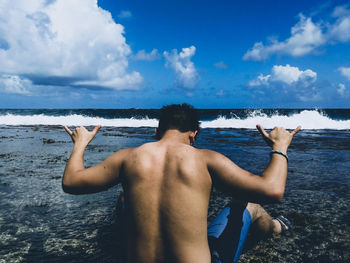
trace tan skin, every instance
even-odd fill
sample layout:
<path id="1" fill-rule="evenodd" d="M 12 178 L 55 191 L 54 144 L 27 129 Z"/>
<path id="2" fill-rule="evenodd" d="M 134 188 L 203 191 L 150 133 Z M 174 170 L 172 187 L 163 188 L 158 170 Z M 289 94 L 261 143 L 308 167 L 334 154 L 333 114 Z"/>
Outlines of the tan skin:
<path id="1" fill-rule="evenodd" d="M 181 132 L 175 129 L 167 130 L 161 139 L 156 142 L 147 143 L 136 148 L 131 148 L 118 151 L 96 166 L 85 169 L 83 158 L 85 148 L 97 133 L 101 126 L 97 126 L 90 132 L 84 127 L 76 128 L 73 132 L 66 127 L 64 127 L 74 142 L 74 147 L 64 173 L 62 184 L 64 191 L 73 194 L 84 194 L 102 191 L 119 183 L 123 183 L 128 219 L 128 244 L 130 248 L 128 262 L 160 262 L 205 263 L 211 260 L 207 237 L 207 217 L 210 192 L 213 184 L 230 194 L 247 201 L 258 202 L 278 202 L 282 200 L 284 192 L 287 174 L 287 162 L 283 156 L 276 154 L 272 155 L 270 163 L 261 176 L 257 176 L 239 167 L 226 157 L 216 152 L 192 147 L 197 131 Z M 285 153 L 294 135 L 299 131 L 300 126 L 290 133 L 283 128 L 276 127 L 268 134 L 260 125 L 256 126 L 268 144 L 274 149 Z"/>

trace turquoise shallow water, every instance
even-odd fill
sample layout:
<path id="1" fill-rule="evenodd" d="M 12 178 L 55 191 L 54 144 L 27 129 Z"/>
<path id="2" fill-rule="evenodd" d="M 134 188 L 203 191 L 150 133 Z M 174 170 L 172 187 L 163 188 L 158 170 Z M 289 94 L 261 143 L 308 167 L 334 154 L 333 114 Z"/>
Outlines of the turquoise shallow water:
<path id="1" fill-rule="evenodd" d="M 63 193 L 61 189 L 61 178 L 66 161 L 69 156 L 72 146 L 70 139 L 60 126 L 31 125 L 27 126 L 13 126 L 1 125 L 0 130 L 0 262 L 122 262 L 120 258 L 120 248 L 123 241 L 118 238 L 118 225 L 116 220 L 115 205 L 120 190 L 118 186 L 100 194 L 74 196 Z M 290 148 L 289 176 L 284 201 L 280 204 L 269 205 L 265 208 L 274 215 L 284 214 L 295 224 L 295 230 L 282 237 L 272 238 L 259 243 L 249 242 L 240 262 L 350 262 L 350 256 L 350 130 L 303 130 L 296 136 Z M 269 149 L 264 143 L 257 131 L 251 129 L 207 128 L 201 131 L 196 147 L 207 148 L 221 152 L 242 167 L 258 174 L 265 168 L 269 158 Z M 152 140 L 154 128 L 129 128 L 103 127 L 93 142 L 88 146 L 85 157 L 87 167 L 96 164 L 115 151 L 127 147 L 133 147 Z M 230 200 L 225 194 L 214 191 L 210 204 L 208 221 Z"/>

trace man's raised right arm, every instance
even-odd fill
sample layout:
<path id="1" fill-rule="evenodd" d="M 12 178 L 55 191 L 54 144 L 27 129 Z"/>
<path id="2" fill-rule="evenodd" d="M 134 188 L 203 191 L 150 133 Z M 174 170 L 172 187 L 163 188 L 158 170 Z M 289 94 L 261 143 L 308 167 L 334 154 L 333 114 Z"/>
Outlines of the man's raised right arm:
<path id="1" fill-rule="evenodd" d="M 62 187 L 65 192 L 72 194 L 86 194 L 99 192 L 107 189 L 120 182 L 119 174 L 123 161 L 127 158 L 128 154 L 131 150 L 130 148 L 121 150 L 113 154 L 99 164 L 85 169 L 84 162 L 84 153 L 87 146 L 97 133 L 101 126 L 96 126 L 94 130 L 90 132 L 84 127 L 77 128 L 72 132 L 69 128 L 65 126 L 65 129 L 72 139 L 74 143 L 72 153 L 66 165 L 62 181 Z"/>
<path id="2" fill-rule="evenodd" d="M 271 154 L 271 159 L 267 167 L 260 177 L 255 175 L 239 167 L 226 157 L 214 151 L 205 151 L 208 168 L 215 186 L 227 193 L 239 199 L 259 203 L 269 203 L 278 202 L 282 200 L 284 194 L 287 175 L 287 158 L 280 154 Z M 269 134 L 259 125 L 256 126 L 269 146 L 271 146 L 273 151 L 277 151 L 286 154 L 288 148 L 294 135 L 302 128 L 300 126 L 291 132 L 289 132 L 282 128 L 275 127 Z"/>

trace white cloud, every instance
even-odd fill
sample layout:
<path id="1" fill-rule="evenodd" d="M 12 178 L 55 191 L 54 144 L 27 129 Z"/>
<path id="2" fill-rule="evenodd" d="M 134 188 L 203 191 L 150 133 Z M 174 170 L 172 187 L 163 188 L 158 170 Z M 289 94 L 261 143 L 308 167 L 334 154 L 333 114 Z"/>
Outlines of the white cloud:
<path id="1" fill-rule="evenodd" d="M 325 38 L 321 30 L 320 26 L 312 22 L 311 18 L 307 18 L 300 14 L 300 20 L 291 30 L 291 37 L 282 42 L 276 40 L 272 40 L 270 44 L 265 46 L 262 42 L 255 43 L 252 49 L 247 51 L 243 58 L 245 60 L 252 60 L 259 61 L 267 59 L 270 55 L 275 54 L 285 54 L 293 56 L 301 56 L 306 54 L 312 51 L 316 48 L 321 45 L 325 42 Z"/>
<path id="2" fill-rule="evenodd" d="M 271 71 L 271 74 L 266 75 L 260 74 L 256 79 L 252 80 L 247 85 L 252 88 L 266 88 L 275 91 L 280 94 L 292 94 L 302 101 L 312 100 L 316 100 L 320 99 L 320 95 L 316 89 L 313 85 L 317 79 L 317 73 L 309 69 L 305 70 L 301 70 L 297 67 L 293 67 L 288 64 L 284 66 L 280 65 L 274 65 Z"/>
<path id="3" fill-rule="evenodd" d="M 138 60 L 151 61 L 156 60 L 161 58 L 161 56 L 158 51 L 157 49 L 153 49 L 150 53 L 148 53 L 144 50 L 141 50 L 137 52 L 133 58 L 136 60 Z"/>
<path id="4" fill-rule="evenodd" d="M 1 76 L 0 77 L 0 91 L 6 93 L 18 94 L 25 95 L 31 95 L 31 92 L 29 91 L 32 86 L 32 84 L 30 80 L 22 78 L 18 76 L 14 75 L 3 75 Z"/>
<path id="5" fill-rule="evenodd" d="M 341 75 L 349 80 L 350 80 L 350 68 L 342 67 L 341 66 L 338 70 L 340 71 Z"/>
<path id="6" fill-rule="evenodd" d="M 142 81 L 141 75 L 137 72 L 127 73 L 128 59 L 131 53 L 130 47 L 126 43 L 123 26 L 114 22 L 109 12 L 98 7 L 96 0 L 76 0 L 72 1 L 58 0 L 54 1 L 34 0 L 17 0 L 15 7 L 12 0 L 3 0 L 0 7 L 0 76 L 21 76 L 21 80 L 33 81 L 40 85 L 40 79 L 60 78 L 66 79 L 69 85 L 89 85 L 102 86 L 116 90 L 127 89 L 137 89 Z"/>
<path id="7" fill-rule="evenodd" d="M 280 83 L 288 85 L 298 84 L 309 85 L 315 82 L 317 78 L 317 73 L 309 69 L 304 71 L 299 69 L 298 67 L 294 67 L 287 64 L 286 66 L 278 65 L 273 66 L 271 74 L 265 76 L 261 74 L 255 79 L 250 81 L 248 85 L 252 87 L 257 86 L 266 86 L 275 83 Z"/>
<path id="8" fill-rule="evenodd" d="M 99 86 L 106 87 L 115 87 L 116 90 L 122 90 L 120 89 L 131 90 L 138 90 L 139 88 L 139 83 L 143 81 L 143 79 L 141 75 L 137 72 L 133 72 L 133 73 L 125 75 L 122 77 L 115 77 L 110 79 L 102 80 L 79 81 L 75 82 L 75 85 Z M 119 87 L 121 88 L 116 88 Z"/>
<path id="9" fill-rule="evenodd" d="M 288 64 L 286 66 L 278 65 L 273 66 L 272 73 L 271 81 L 277 82 L 281 82 L 290 85 L 296 83 L 302 83 L 308 85 L 315 82 L 317 78 L 317 73 L 312 71 L 313 70 L 308 69 L 304 71 L 298 69 L 300 68 L 296 67 L 293 67 Z"/>
<path id="10" fill-rule="evenodd" d="M 310 17 L 305 17 L 304 15 L 300 14 L 298 23 L 291 28 L 291 36 L 284 41 L 272 40 L 267 44 L 265 45 L 261 42 L 255 43 L 253 47 L 244 54 L 243 59 L 245 60 L 262 61 L 274 54 L 283 55 L 288 55 L 296 57 L 309 54 L 314 51 L 319 47 L 330 43 L 334 44 L 338 42 L 346 42 L 350 41 L 350 11 L 344 6 L 334 8 L 333 17 L 335 19 L 335 23 L 325 23 L 321 21 L 318 23 L 314 23 Z"/>
<path id="11" fill-rule="evenodd" d="M 256 78 L 258 79 L 252 80 L 250 81 L 248 85 L 251 87 L 260 86 L 265 86 L 269 84 L 269 81 L 271 77 L 271 75 L 267 75 L 265 76 L 262 74 L 261 74 Z"/>
<path id="12" fill-rule="evenodd" d="M 343 6 L 338 6 L 340 7 L 336 7 L 333 13 L 333 17 L 337 18 L 336 22 L 332 25 L 330 27 L 329 31 L 329 35 L 330 39 L 334 39 L 339 41 L 341 42 L 345 42 L 350 41 L 350 10 L 347 9 Z"/>
<path id="13" fill-rule="evenodd" d="M 172 68 L 175 72 L 177 76 L 177 85 L 184 88 L 190 89 L 194 88 L 197 84 L 199 80 L 199 76 L 196 69 L 194 64 L 191 60 L 195 53 L 196 49 L 194 46 L 187 48 L 183 48 L 179 55 L 176 49 L 172 50 L 171 53 L 165 51 L 164 53 L 163 53 L 166 59 L 166 65 Z"/>
<path id="14" fill-rule="evenodd" d="M 220 62 L 216 62 L 214 65 L 216 68 L 221 69 L 227 69 L 228 67 L 228 65 L 222 61 L 218 61 Z"/>
<path id="15" fill-rule="evenodd" d="M 118 15 L 117 17 L 120 19 L 127 19 L 132 18 L 132 14 L 131 11 L 127 10 L 122 10 Z"/>
<path id="16" fill-rule="evenodd" d="M 338 84 L 337 93 L 342 97 L 346 96 L 345 95 L 346 87 L 344 84 L 340 83 Z"/>

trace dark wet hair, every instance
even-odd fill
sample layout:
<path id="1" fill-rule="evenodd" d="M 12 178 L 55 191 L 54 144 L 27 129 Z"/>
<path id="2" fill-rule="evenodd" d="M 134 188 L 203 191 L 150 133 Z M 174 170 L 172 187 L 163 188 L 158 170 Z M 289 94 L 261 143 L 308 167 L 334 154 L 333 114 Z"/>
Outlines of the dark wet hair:
<path id="1" fill-rule="evenodd" d="M 199 131 L 200 127 L 199 115 L 197 111 L 194 107 L 186 103 L 181 104 L 175 104 L 163 106 L 160 111 L 159 123 L 156 136 L 157 139 L 161 139 L 165 132 L 170 129 L 176 129 L 181 132 L 194 131 Z"/>

